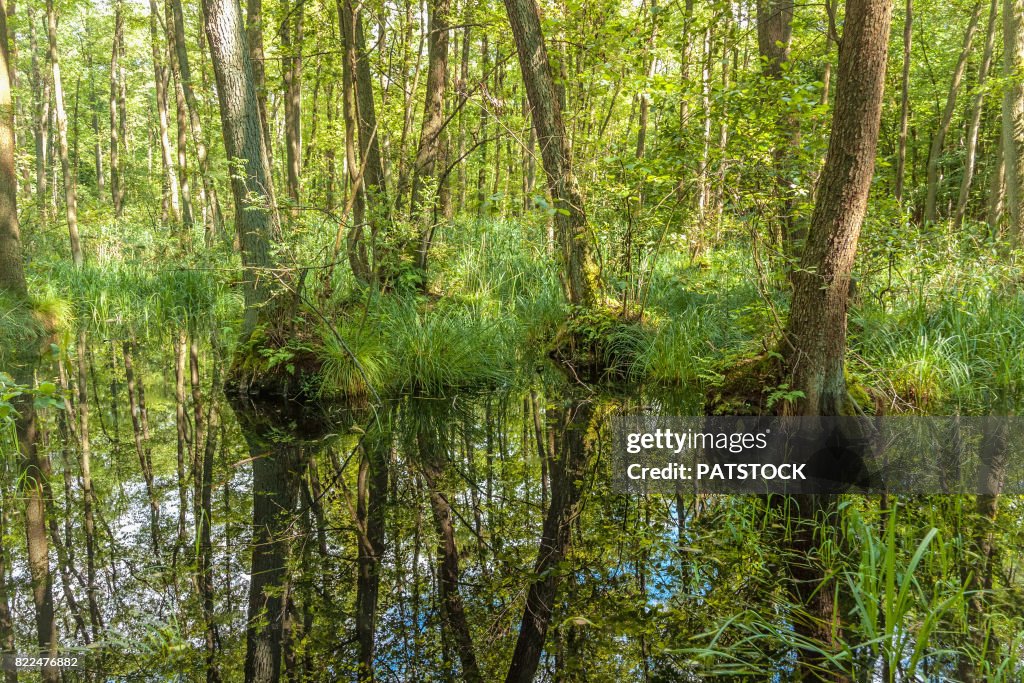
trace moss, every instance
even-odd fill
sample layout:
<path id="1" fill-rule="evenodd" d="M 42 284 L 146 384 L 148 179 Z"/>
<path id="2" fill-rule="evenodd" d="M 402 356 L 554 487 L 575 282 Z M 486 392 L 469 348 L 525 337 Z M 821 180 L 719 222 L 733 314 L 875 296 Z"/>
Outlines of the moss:
<path id="1" fill-rule="evenodd" d="M 737 358 L 731 357 L 724 360 L 720 367 L 721 380 L 709 391 L 706 412 L 712 415 L 762 415 L 770 412 L 769 401 L 769 390 L 778 387 L 784 383 L 785 375 L 781 357 L 777 352 L 763 352 L 757 355 Z"/>

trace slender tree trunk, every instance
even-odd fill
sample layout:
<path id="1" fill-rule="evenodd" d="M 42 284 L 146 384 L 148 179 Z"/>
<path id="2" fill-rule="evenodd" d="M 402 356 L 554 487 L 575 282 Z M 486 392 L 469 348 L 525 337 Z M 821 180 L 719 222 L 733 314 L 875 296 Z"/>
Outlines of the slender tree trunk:
<path id="1" fill-rule="evenodd" d="M 49 55 L 52 71 L 53 90 L 61 166 L 64 189 L 66 216 L 69 234 L 72 260 L 76 267 L 82 267 L 84 259 L 79 236 L 78 225 L 77 198 L 75 181 L 71 174 L 68 145 L 67 126 L 68 121 L 64 105 L 64 94 L 59 63 L 59 55 L 57 45 L 57 19 L 54 0 L 47 0 L 46 6 Z"/>
<path id="2" fill-rule="evenodd" d="M 444 101 L 448 83 L 448 33 L 450 0 L 428 0 L 429 22 L 428 61 L 424 110 L 413 176 L 410 209 L 410 216 L 419 216 L 420 228 L 420 240 L 416 264 L 419 269 L 424 272 L 424 287 L 428 255 L 436 223 L 436 198 L 440 186 L 429 187 L 431 183 L 443 182 L 441 175 L 444 169 L 439 167 L 438 161 L 442 156 L 446 142 Z M 427 207 L 424 203 L 428 189 L 434 198 Z"/>
<path id="3" fill-rule="evenodd" d="M 181 213 L 178 181 L 175 170 L 169 134 L 168 100 L 167 89 L 169 80 L 162 56 L 163 50 L 160 43 L 159 22 L 159 11 L 155 0 L 149 0 L 150 16 L 149 21 L 151 48 L 154 70 L 158 131 L 158 138 L 161 152 L 162 172 L 161 178 L 162 186 L 162 220 L 171 220 L 175 224 L 181 220 Z"/>
<path id="4" fill-rule="evenodd" d="M 962 226 L 969 198 L 977 160 L 977 146 L 983 110 L 984 94 L 984 87 L 987 81 L 994 51 L 998 14 L 998 0 L 990 0 L 990 5 L 985 47 L 978 74 L 977 91 L 974 95 L 965 145 L 965 157 L 963 174 L 953 224 L 958 228 Z"/>
<path id="5" fill-rule="evenodd" d="M 31 3 L 28 4 L 27 11 L 31 58 L 31 75 L 30 80 L 33 94 L 34 108 L 33 134 L 35 146 L 35 171 L 37 202 L 40 216 L 43 221 L 49 221 L 48 204 L 46 200 L 48 193 L 47 161 L 49 153 L 50 78 L 43 75 L 39 65 L 35 17 Z"/>
<path id="6" fill-rule="evenodd" d="M 554 217 L 566 296 L 570 305 L 588 308 L 599 304 L 603 297 L 602 279 L 596 255 L 597 247 L 587 221 L 583 195 L 572 168 L 572 156 L 562 117 L 562 107 L 557 94 L 541 30 L 539 10 L 535 0 L 504 0 L 515 41 L 524 82 L 531 106 L 533 124 L 536 130 L 549 190 L 556 213 Z"/>
<path id="7" fill-rule="evenodd" d="M 16 654 L 15 649 L 14 629 L 8 590 L 8 579 L 10 563 L 10 555 L 7 549 L 6 540 L 8 533 L 9 521 L 8 501 L 13 499 L 12 493 L 5 482 L 0 489 L 2 496 L 0 503 L 0 656 Z M 5 670 L 4 675 L 4 683 L 18 683 L 18 674 L 16 670 Z"/>
<path id="8" fill-rule="evenodd" d="M 946 136 L 949 130 L 956 107 L 956 102 L 962 82 L 983 6 L 983 2 L 976 2 L 972 10 L 962 47 L 952 78 L 945 106 L 936 131 L 932 139 L 927 168 L 926 200 L 924 218 L 926 222 L 934 222 L 937 217 L 937 199 L 939 186 L 940 164 Z"/>
<path id="9" fill-rule="evenodd" d="M 159 500 L 156 493 L 154 476 L 149 446 L 145 443 L 148 439 L 148 429 L 143 418 L 142 382 L 136 381 L 133 357 L 133 341 L 124 340 L 122 347 L 129 405 L 132 419 L 135 448 L 145 483 L 150 509 L 150 523 L 151 541 L 154 552 L 159 556 L 160 550 L 159 520 L 160 516 Z"/>
<path id="10" fill-rule="evenodd" d="M 90 102 L 89 103 L 91 126 L 94 138 L 93 148 L 94 152 L 94 164 L 96 179 L 97 196 L 102 197 L 105 191 L 105 181 L 103 167 L 102 140 L 100 133 L 99 120 L 99 110 L 95 84 L 95 76 L 90 52 L 87 62 L 87 68 L 89 75 Z"/>
<path id="11" fill-rule="evenodd" d="M 908 130 L 910 110 L 910 100 L 909 96 L 913 17 L 913 0 L 906 0 L 903 39 L 903 60 L 901 88 L 901 107 L 899 137 L 896 171 L 896 181 L 894 194 L 897 201 L 902 203 L 904 190 Z"/>
<path id="12" fill-rule="evenodd" d="M 186 464 L 189 448 L 188 419 L 186 413 L 185 380 L 186 350 L 186 334 L 184 329 L 179 329 L 174 340 L 175 372 L 175 399 L 177 440 L 176 461 L 177 486 L 179 499 L 178 512 L 178 544 L 184 543 L 186 538 L 187 485 Z M 195 449 L 199 447 L 193 437 L 193 445 Z"/>
<path id="13" fill-rule="evenodd" d="M 94 494 L 91 473 L 91 449 L 89 423 L 89 404 L 87 376 L 89 360 L 87 334 L 83 325 L 78 332 L 77 384 L 77 407 L 79 442 L 79 458 L 83 503 L 83 516 L 86 547 L 86 579 L 87 601 L 93 640 L 97 639 L 102 628 L 102 616 L 99 608 L 96 570 L 97 548 L 95 526 Z"/>
<path id="14" fill-rule="evenodd" d="M 1005 204 L 1012 239 L 1018 244 L 1024 242 L 1024 211 L 1021 206 L 1024 196 L 1024 82 L 1018 77 L 1024 68 L 1024 2 L 1020 0 L 1003 0 L 1004 57 L 1003 74 L 1009 83 L 1004 94 L 1002 122 L 1003 148 L 1003 162 L 1005 166 L 1006 200 Z"/>
<path id="15" fill-rule="evenodd" d="M 284 95 L 285 135 L 287 178 L 288 194 L 295 205 L 292 212 L 293 218 L 298 215 L 298 205 L 300 200 L 301 146 L 302 119 L 301 114 L 301 80 L 304 2 L 292 4 L 286 0 L 282 4 L 282 13 L 284 17 L 279 28 L 282 53 L 282 75 Z"/>
<path id="16" fill-rule="evenodd" d="M 205 30 L 210 49 L 217 86 L 225 148 L 229 159 L 239 160 L 231 177 L 235 208 L 235 225 L 241 248 L 245 282 L 243 288 L 245 303 L 243 337 L 247 339 L 262 320 L 274 321 L 275 315 L 266 305 L 274 288 L 271 274 L 265 271 L 275 265 L 270 250 L 271 243 L 280 239 L 281 231 L 276 205 L 269 156 L 251 54 L 242 23 L 238 0 L 204 0 Z"/>
<path id="17" fill-rule="evenodd" d="M 183 245 L 187 246 L 190 241 L 191 233 L 194 223 L 191 189 L 187 161 L 188 117 L 179 62 L 176 58 L 177 52 L 177 35 L 173 28 L 174 23 L 172 6 L 168 2 L 164 8 L 165 23 L 167 28 L 167 37 L 168 49 L 167 58 L 170 69 L 175 98 L 176 150 L 177 176 L 181 202 L 181 217 L 183 229 L 181 237 Z"/>
<path id="18" fill-rule="evenodd" d="M 124 48 L 124 19 L 123 0 L 114 0 L 114 28 L 113 45 L 111 53 L 109 90 L 110 152 L 110 185 L 112 202 L 116 219 L 122 215 L 124 201 L 123 170 L 120 153 L 123 139 L 120 133 L 124 126 L 119 122 L 121 81 L 124 76 L 121 64 L 121 58 Z"/>
<path id="19" fill-rule="evenodd" d="M 212 371 L 213 376 L 208 423 L 208 436 L 204 441 L 202 462 L 194 474 L 193 508 L 196 519 L 197 546 L 199 550 L 196 577 L 202 602 L 206 656 L 206 683 L 220 683 L 221 679 L 217 658 L 219 638 L 215 616 L 214 563 L 213 546 L 211 537 L 212 517 L 213 460 L 218 440 L 215 435 L 221 432 L 221 441 L 223 436 L 220 426 L 220 417 L 217 399 L 221 389 L 221 369 L 216 359 L 219 349 L 215 332 L 211 334 L 211 346 L 214 359 Z M 198 390 L 194 389 L 194 402 Z"/>
<path id="20" fill-rule="evenodd" d="M 181 87 L 185 101 L 202 184 L 203 200 L 206 210 L 206 246 L 212 245 L 214 236 L 223 234 L 223 218 L 209 164 L 207 143 L 203 130 L 199 104 L 196 99 L 192 83 L 192 75 L 185 42 L 184 21 L 181 0 L 168 0 L 171 11 L 174 35 L 174 47 Z"/>
<path id="21" fill-rule="evenodd" d="M 374 656 L 382 557 L 385 551 L 385 518 L 388 483 L 388 461 L 391 449 L 390 434 L 374 430 L 365 441 L 362 451 L 357 484 L 357 498 L 356 521 L 358 536 L 356 615 L 356 636 L 359 647 L 359 681 L 375 681 Z"/>
<path id="22" fill-rule="evenodd" d="M 466 150 L 466 120 L 468 116 L 466 109 L 469 91 L 469 62 L 471 39 L 471 28 L 468 23 L 469 18 L 464 16 L 465 26 L 462 31 L 459 79 L 456 89 L 458 93 L 459 102 L 458 123 L 457 160 L 458 184 L 457 207 L 459 213 L 464 212 L 468 193 L 468 179 L 467 166 L 465 162 Z"/>

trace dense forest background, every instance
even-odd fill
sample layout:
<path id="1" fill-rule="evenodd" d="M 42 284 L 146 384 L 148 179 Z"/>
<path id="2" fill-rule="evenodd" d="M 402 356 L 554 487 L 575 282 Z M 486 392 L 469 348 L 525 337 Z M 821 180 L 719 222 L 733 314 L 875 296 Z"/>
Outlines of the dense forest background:
<path id="1" fill-rule="evenodd" d="M 1024 236 L 1024 1 L 965 1 L 617 0 L 336 0 L 0 1 L 0 651 L 77 658 L 78 668 L 5 670 L 5 681 L 491 681 L 901 680 L 1020 681 L 1024 673 L 1021 500 L 1000 494 L 1009 451 L 1005 429 L 973 442 L 952 425 L 936 458 L 956 464 L 977 453 L 979 495 L 727 497 L 680 489 L 674 497 L 613 492 L 608 419 L 619 414 L 1016 415 L 1024 378 L 1024 302 L 1019 245 Z"/>

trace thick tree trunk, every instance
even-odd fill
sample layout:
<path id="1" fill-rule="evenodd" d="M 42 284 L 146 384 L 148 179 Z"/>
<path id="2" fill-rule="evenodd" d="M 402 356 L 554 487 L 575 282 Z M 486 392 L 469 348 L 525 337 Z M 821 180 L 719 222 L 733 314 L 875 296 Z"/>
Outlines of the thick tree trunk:
<path id="1" fill-rule="evenodd" d="M 250 446 L 253 456 L 253 530 L 247 629 L 246 636 L 245 679 L 247 683 L 278 683 L 282 675 L 282 644 L 284 637 L 285 588 L 287 581 L 286 563 L 290 545 L 289 516 L 294 509 L 305 458 L 302 447 L 289 444 L 276 445 L 269 453 L 265 443 L 255 447 Z"/>
<path id="2" fill-rule="evenodd" d="M 17 185 L 15 161 L 14 104 L 8 68 L 9 50 L 6 21 L 6 0 L 0 0 L 0 288 L 19 300 L 27 296 L 17 205 Z"/>
<path id="3" fill-rule="evenodd" d="M 428 0 L 429 20 L 428 61 L 424 110 L 414 168 L 410 206 L 410 216 L 419 217 L 420 229 L 420 241 L 416 262 L 417 267 L 424 272 L 424 286 L 428 255 L 436 222 L 436 198 L 441 188 L 430 184 L 443 181 L 438 163 L 446 143 L 444 101 L 448 83 L 448 33 L 450 0 Z M 424 204 L 428 190 L 433 198 L 428 206 Z"/>
<path id="4" fill-rule="evenodd" d="M 557 446 L 548 453 L 549 462 L 551 503 L 547 511 L 533 573 L 533 580 L 528 590 L 519 633 L 505 683 L 528 683 L 533 680 L 542 654 L 558 591 L 559 573 L 555 568 L 566 558 L 571 546 L 571 527 L 578 514 L 584 480 L 590 457 L 587 436 L 594 412 L 594 404 L 587 399 L 571 401 L 561 412 L 556 422 L 560 431 Z"/>
<path id="5" fill-rule="evenodd" d="M 557 235 L 564 287 L 570 305 L 588 308 L 599 304 L 603 297 L 601 274 L 596 255 L 596 245 L 586 217 L 583 195 L 572 168 L 572 156 L 562 117 L 562 108 L 555 86 L 541 30 L 539 10 L 535 0 L 504 0 L 515 41 L 524 82 L 531 106 L 533 124 L 536 130 L 549 190 L 556 213 L 554 219 Z"/>
<path id="6" fill-rule="evenodd" d="M 798 270 L 793 273 L 794 293 L 786 335 L 791 348 L 787 357 L 793 373 L 793 390 L 804 392 L 797 409 L 807 415 L 843 415 L 848 401 L 844 373 L 849 285 L 857 244 L 874 170 L 887 56 L 887 42 L 892 9 L 890 0 L 847 0 L 847 12 L 838 70 L 838 85 L 829 147 L 821 177 L 807 242 Z"/>
<path id="7" fill-rule="evenodd" d="M 803 393 L 794 406 L 797 415 L 841 415 L 855 413 L 847 388 L 844 371 L 850 278 L 874 170 L 882 104 L 892 7 L 891 0 L 847 0 L 844 33 L 839 55 L 837 92 L 832 122 L 832 132 L 807 239 L 799 268 L 792 273 L 794 293 L 786 334 L 787 356 L 793 389 Z M 835 526 L 835 499 L 823 496 L 800 496 L 789 500 L 795 518 L 792 548 L 794 558 L 789 564 L 793 597 L 810 616 L 793 623 L 798 633 L 827 651 L 835 648 L 834 625 L 839 616 L 832 599 L 833 590 L 816 559 L 815 520 L 826 530 Z M 847 671 L 837 670 L 826 658 L 806 650 L 801 653 L 802 680 L 849 680 Z"/>
<path id="8" fill-rule="evenodd" d="M 1008 82 L 1004 95 L 1002 122 L 1003 148 L 1003 162 L 1005 166 L 1006 198 L 1005 204 L 1012 239 L 1019 244 L 1024 242 L 1024 209 L 1020 206 L 1024 198 L 1024 83 L 1017 77 L 1024 69 L 1024 0 L 1003 0 L 1004 57 L 1003 74 Z"/>
<path id="9" fill-rule="evenodd" d="M 273 312 L 266 306 L 274 289 L 270 245 L 279 239 L 281 232 L 258 96 L 257 83 L 237 0 L 204 0 L 205 30 L 210 49 L 217 86 L 225 148 L 229 159 L 237 161 L 231 180 L 235 209 L 235 225 L 241 248 L 245 282 L 243 287 L 245 302 L 243 337 L 247 339 L 262 320 L 274 320 Z"/>
<path id="10" fill-rule="evenodd" d="M 939 169 L 946 136 L 951 125 L 956 106 L 956 102 L 962 82 L 983 6 L 983 2 L 975 2 L 964 37 L 963 44 L 952 78 L 945 106 L 936 131 L 932 139 L 927 168 L 926 199 L 924 218 L 926 222 L 934 222 L 937 217 L 937 201 L 939 181 Z"/>
<path id="11" fill-rule="evenodd" d="M 963 174 L 954 217 L 954 225 L 959 228 L 962 224 L 964 219 L 976 168 L 978 140 L 983 110 L 984 96 L 984 87 L 987 81 L 994 51 L 998 14 L 998 0 L 991 0 L 990 5 L 985 47 L 978 74 L 977 91 L 974 95 L 965 145 L 965 157 Z"/>
<path id="12" fill-rule="evenodd" d="M 53 90 L 61 167 L 64 190 L 66 216 L 68 227 L 72 260 L 76 267 L 83 266 L 84 258 L 79 236 L 76 186 L 71 170 L 69 155 L 67 127 L 68 120 L 64 104 L 64 94 L 59 63 L 59 55 L 57 45 L 57 19 L 54 0 L 47 0 L 46 6 L 49 55 L 52 71 Z"/>
<path id="13" fill-rule="evenodd" d="M 349 256 L 355 275 L 368 282 L 374 279 L 384 284 L 391 275 L 381 271 L 382 259 L 381 228 L 387 223 L 390 213 L 383 160 L 380 149 L 381 132 L 378 128 L 369 59 L 366 52 L 361 11 L 353 0 L 338 0 L 339 23 L 345 55 L 343 65 L 346 90 L 343 94 L 346 122 L 346 145 L 348 145 L 350 126 L 352 142 L 358 141 L 358 164 L 354 161 L 348 162 L 350 175 L 361 174 L 359 193 L 353 204 L 356 218 L 349 234 Z M 364 222 L 369 224 L 369 247 L 365 243 Z"/>

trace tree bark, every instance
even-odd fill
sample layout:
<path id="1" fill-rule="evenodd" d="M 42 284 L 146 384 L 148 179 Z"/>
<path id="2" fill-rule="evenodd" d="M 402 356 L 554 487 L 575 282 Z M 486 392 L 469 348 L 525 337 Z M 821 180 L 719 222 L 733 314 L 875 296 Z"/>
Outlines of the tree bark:
<path id="1" fill-rule="evenodd" d="M 848 415 L 856 412 L 848 392 L 844 373 L 850 277 L 873 175 L 880 122 L 892 8 L 891 0 L 847 0 L 844 33 L 839 53 L 837 92 L 832 121 L 832 131 L 806 244 L 799 267 L 792 275 L 794 293 L 785 339 L 790 348 L 785 350 L 793 389 L 802 393 L 793 406 L 796 415 Z M 840 616 L 833 602 L 831 583 L 816 560 L 815 519 L 824 530 L 835 527 L 836 500 L 829 496 L 801 496 L 789 499 L 796 508 L 792 546 L 793 560 L 789 562 L 792 596 L 810 616 L 793 622 L 798 633 L 826 650 L 835 649 L 834 624 Z M 801 654 L 801 680 L 849 681 L 848 672 L 836 669 L 824 656 L 804 650 Z"/>
<path id="2" fill-rule="evenodd" d="M 270 131 L 270 120 L 268 116 L 266 103 L 267 99 L 263 31 L 262 0 L 247 0 L 246 7 L 245 35 L 255 90 L 255 94 L 268 161 L 272 160 L 273 142 Z"/>
<path id="3" fill-rule="evenodd" d="M 254 68 L 242 23 L 238 0 L 204 0 L 204 23 L 217 85 L 224 142 L 228 158 L 236 165 L 231 180 L 235 209 L 235 225 L 241 248 L 245 282 L 243 286 L 245 305 L 243 324 L 243 338 L 247 339 L 262 320 L 274 320 L 273 313 L 266 307 L 274 288 L 271 283 L 274 276 L 266 271 L 275 265 L 270 253 L 270 244 L 280 239 L 281 231 L 261 114 Z"/>
<path id="4" fill-rule="evenodd" d="M 72 260 L 76 267 L 82 267 L 84 258 L 79 236 L 76 186 L 71 171 L 69 156 L 67 129 L 67 116 L 64 104 L 64 94 L 59 63 L 59 55 L 57 45 L 57 19 L 54 0 L 47 0 L 46 6 L 49 55 L 52 71 L 53 90 L 61 167 L 64 190 L 66 216 L 68 227 Z"/>
<path id="5" fill-rule="evenodd" d="M 6 13 L 6 0 L 0 0 L 0 288 L 19 300 L 28 295 L 24 271 L 17 203 L 17 184 L 15 160 L 14 103 L 8 67 L 9 53 Z"/>
<path id="6" fill-rule="evenodd" d="M 1002 122 L 1003 148 L 1003 162 L 1005 166 L 1006 199 L 1005 207 L 1009 220 L 1011 238 L 1018 244 L 1024 242 L 1024 211 L 1020 205 L 1024 197 L 1024 83 L 1019 76 L 1024 70 L 1024 0 L 1003 0 L 1004 57 L 1003 74 L 1009 83 L 1004 94 Z"/>
<path id="7" fill-rule="evenodd" d="M 424 110 L 414 168 L 410 206 L 410 216 L 419 218 L 420 236 L 416 265 L 423 273 L 423 286 L 426 284 L 427 259 L 436 223 L 437 197 L 441 187 L 429 187 L 430 183 L 444 182 L 438 164 L 446 143 L 444 101 L 448 83 L 448 33 L 450 0 L 429 0 L 427 4 L 429 14 L 428 61 Z M 429 206 L 424 205 L 425 194 L 429 189 L 433 198 Z"/>
<path id="8" fill-rule="evenodd" d="M 31 58 L 31 69 L 30 80 L 33 94 L 34 108 L 33 132 L 35 152 L 35 168 L 37 203 L 41 220 L 49 220 L 48 204 L 46 200 L 48 193 L 47 160 L 49 155 L 50 79 L 43 75 L 39 65 L 35 17 L 31 3 L 28 4 L 27 11 Z"/>
<path id="9" fill-rule="evenodd" d="M 936 131 L 932 139 L 927 168 L 926 200 L 924 218 L 926 222 L 934 222 L 938 216 L 936 207 L 939 182 L 939 168 L 946 136 L 949 130 L 956 107 L 956 103 L 983 6 L 983 2 L 975 2 L 964 37 L 963 44 L 952 78 L 945 106 Z"/>
<path id="10" fill-rule="evenodd" d="M 602 279 L 596 255 L 596 244 L 586 216 L 583 195 L 572 168 L 572 156 L 562 117 L 562 108 L 555 86 L 541 30 L 539 10 L 535 0 L 504 0 L 516 45 L 521 71 L 531 106 L 533 124 L 536 130 L 546 176 L 555 211 L 554 215 L 565 294 L 570 305 L 589 309 L 600 303 L 603 297 Z"/>

